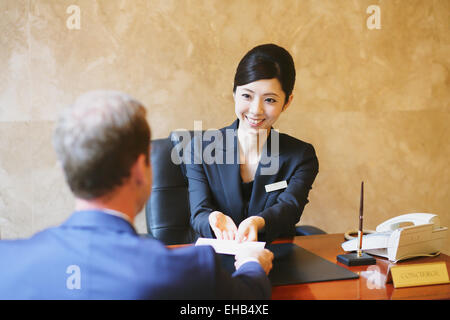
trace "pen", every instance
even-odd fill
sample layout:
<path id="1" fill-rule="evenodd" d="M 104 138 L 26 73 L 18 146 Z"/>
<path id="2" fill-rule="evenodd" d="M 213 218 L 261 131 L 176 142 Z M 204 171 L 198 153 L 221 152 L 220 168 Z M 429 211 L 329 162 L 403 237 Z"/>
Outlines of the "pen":
<path id="1" fill-rule="evenodd" d="M 359 221 L 358 240 L 358 245 L 357 256 L 360 257 L 361 257 L 362 242 L 363 232 L 363 204 L 364 198 L 363 200 L 364 187 L 364 183 L 362 180 L 361 185 L 360 205 L 359 216 Z"/>

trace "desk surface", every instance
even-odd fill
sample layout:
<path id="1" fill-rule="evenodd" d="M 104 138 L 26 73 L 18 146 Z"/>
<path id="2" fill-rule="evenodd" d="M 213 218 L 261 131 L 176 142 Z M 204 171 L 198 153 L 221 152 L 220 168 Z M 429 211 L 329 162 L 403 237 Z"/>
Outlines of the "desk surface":
<path id="1" fill-rule="evenodd" d="M 336 255 L 345 253 L 341 248 L 341 243 L 345 241 L 343 234 L 324 234 L 326 235 L 304 236 L 299 236 L 292 239 L 282 240 L 277 241 L 274 243 L 287 242 L 292 242 L 303 248 L 312 252 L 332 262 L 340 265 L 359 275 L 358 279 L 332 281 L 280 286 L 272 287 L 272 299 L 294 300 L 329 300 L 342 299 L 346 300 L 361 299 L 365 300 L 376 299 L 450 299 L 450 284 L 445 284 L 395 289 L 392 283 L 385 283 L 386 278 L 389 265 L 395 265 L 387 259 L 376 257 L 377 263 L 371 266 L 362 266 L 348 267 L 336 261 Z M 402 262 L 396 264 L 398 265 L 444 261 L 446 261 L 448 271 L 450 267 L 450 257 L 444 254 L 434 257 L 424 257 L 412 259 Z"/>

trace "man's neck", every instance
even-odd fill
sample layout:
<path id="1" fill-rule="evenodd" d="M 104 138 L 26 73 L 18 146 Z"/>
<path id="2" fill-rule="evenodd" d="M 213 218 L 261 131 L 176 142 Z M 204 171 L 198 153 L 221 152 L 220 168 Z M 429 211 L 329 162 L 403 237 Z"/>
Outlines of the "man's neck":
<path id="1" fill-rule="evenodd" d="M 132 208 L 125 203 L 121 203 L 113 200 L 98 199 L 87 200 L 76 198 L 75 203 L 75 211 L 88 210 L 101 210 L 106 211 L 110 210 L 121 213 L 127 217 L 129 222 L 133 224 L 135 215 Z"/>

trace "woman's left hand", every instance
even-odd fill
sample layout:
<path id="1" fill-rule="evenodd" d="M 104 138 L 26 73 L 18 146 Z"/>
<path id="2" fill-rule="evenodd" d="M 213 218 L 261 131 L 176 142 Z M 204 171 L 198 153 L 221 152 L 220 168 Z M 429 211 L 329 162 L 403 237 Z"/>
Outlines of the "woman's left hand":
<path id="1" fill-rule="evenodd" d="M 250 241 L 257 241 L 258 233 L 258 231 L 262 229 L 265 225 L 265 219 L 259 216 L 252 216 L 242 221 L 239 226 L 237 232 L 237 238 L 239 242 Z"/>

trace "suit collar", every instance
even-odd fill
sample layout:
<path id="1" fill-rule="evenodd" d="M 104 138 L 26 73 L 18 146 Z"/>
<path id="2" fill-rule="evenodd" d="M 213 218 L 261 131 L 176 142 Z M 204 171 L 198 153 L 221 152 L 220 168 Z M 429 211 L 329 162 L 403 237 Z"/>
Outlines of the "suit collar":
<path id="1" fill-rule="evenodd" d="M 80 211 L 76 211 L 61 225 L 66 227 L 77 228 L 107 229 L 109 230 L 128 233 L 137 234 L 133 226 L 127 221 L 123 218 L 106 213 L 100 210 L 84 210 Z"/>
<path id="2" fill-rule="evenodd" d="M 237 146 L 237 131 L 239 123 L 239 119 L 236 119 L 231 125 L 220 129 L 221 133 L 219 136 L 218 145 L 222 147 L 222 149 L 226 152 L 232 152 L 236 149 L 235 146 Z"/>
<path id="3" fill-rule="evenodd" d="M 276 182 L 278 169 L 282 166 L 282 157 L 280 157 L 280 136 L 279 132 L 271 128 L 269 135 L 263 147 L 261 157 L 255 175 L 253 190 L 251 198 L 249 203 L 248 214 L 253 215 L 258 213 L 263 210 L 269 194 L 265 192 L 265 185 Z M 237 137 L 237 131 L 239 124 L 239 119 L 236 119 L 230 126 L 223 128 L 222 137 L 226 138 L 226 130 L 232 130 L 233 134 L 233 143 L 223 143 L 224 151 L 230 153 L 234 160 L 232 164 L 226 164 L 225 160 L 223 164 L 218 166 L 218 169 L 222 183 L 230 208 L 234 212 L 243 212 L 243 200 L 241 190 L 241 184 L 239 158 L 239 153 Z M 231 136 L 227 139 L 231 140 Z"/>
<path id="4" fill-rule="evenodd" d="M 239 119 L 237 119 L 229 126 L 224 128 L 226 129 L 230 129 L 237 130 L 239 126 Z"/>
<path id="5" fill-rule="evenodd" d="M 233 212 L 243 212 L 243 201 L 240 183 L 241 185 L 239 158 L 237 135 L 237 129 L 240 121 L 237 119 L 229 126 L 221 129 L 222 133 L 220 136 L 226 140 L 221 142 L 225 152 L 223 162 L 223 164 L 217 166 L 220 176 L 221 183 L 226 195 L 229 208 Z"/>

